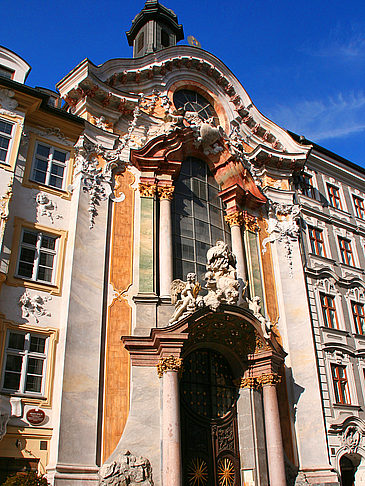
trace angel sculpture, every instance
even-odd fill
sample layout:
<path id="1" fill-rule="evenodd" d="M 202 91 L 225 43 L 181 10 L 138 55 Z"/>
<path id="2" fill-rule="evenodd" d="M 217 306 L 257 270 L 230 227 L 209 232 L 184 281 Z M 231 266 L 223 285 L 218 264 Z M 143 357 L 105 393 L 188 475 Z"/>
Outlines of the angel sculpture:
<path id="1" fill-rule="evenodd" d="M 258 320 L 259 320 L 264 337 L 267 339 L 269 338 L 269 334 L 271 331 L 271 322 L 261 314 L 261 300 L 259 296 L 254 296 L 251 300 L 247 299 L 247 301 L 249 309 Z"/>
<path id="2" fill-rule="evenodd" d="M 195 273 L 187 273 L 187 281 L 185 282 L 179 279 L 174 280 L 171 285 L 171 298 L 172 304 L 175 304 L 175 310 L 173 315 L 169 322 L 171 324 L 175 323 L 182 317 L 184 317 L 184 314 L 189 314 L 195 311 L 197 303 L 197 299 L 201 286 L 197 281 Z M 177 301 L 177 297 L 180 292 L 182 297 Z"/>

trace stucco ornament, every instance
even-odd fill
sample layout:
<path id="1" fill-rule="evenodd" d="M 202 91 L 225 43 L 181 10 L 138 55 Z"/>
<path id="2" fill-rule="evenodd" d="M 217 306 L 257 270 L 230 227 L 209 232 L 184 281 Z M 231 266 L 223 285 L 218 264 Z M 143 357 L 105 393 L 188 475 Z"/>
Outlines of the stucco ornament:
<path id="1" fill-rule="evenodd" d="M 14 98 L 15 95 L 14 91 L 8 89 L 2 88 L 0 90 L 0 104 L 1 106 L 0 113 L 3 114 L 13 115 L 14 110 L 18 107 L 18 103 Z"/>
<path id="2" fill-rule="evenodd" d="M 215 246 L 209 249 L 207 253 L 207 263 L 206 267 L 207 271 L 204 277 L 206 283 L 205 287 L 208 292 L 204 297 L 198 295 L 201 289 L 200 285 L 197 281 L 195 272 L 187 274 L 187 283 L 179 279 L 173 281 L 171 285 L 171 293 L 172 303 L 175 304 L 175 311 L 169 323 L 173 324 L 179 320 L 191 314 L 201 307 L 208 307 L 215 312 L 221 304 L 237 305 L 239 297 L 239 289 L 240 285 L 237 279 L 236 268 L 236 258 L 230 250 L 227 244 L 222 241 L 217 241 Z M 181 298 L 177 301 L 177 296 L 180 292 Z"/>
<path id="3" fill-rule="evenodd" d="M 186 282 L 179 279 L 174 280 L 171 285 L 171 298 L 172 304 L 175 304 L 175 312 L 168 323 L 172 324 L 192 313 L 196 310 L 201 300 L 198 296 L 201 287 L 197 280 L 195 273 L 188 273 Z M 181 298 L 177 300 L 177 297 L 180 292 Z"/>
<path id="4" fill-rule="evenodd" d="M 60 219 L 63 217 L 57 214 L 55 215 L 53 214 L 57 207 L 55 203 L 49 198 L 47 194 L 41 192 L 36 195 L 35 200 L 37 206 L 38 218 L 41 216 L 47 216 L 50 220 L 53 225 L 55 219 Z"/>
<path id="5" fill-rule="evenodd" d="M 269 200 L 269 218 L 267 231 L 269 236 L 263 240 L 263 247 L 262 251 L 263 255 L 267 251 L 266 247 L 268 243 L 272 243 L 277 241 L 284 244 L 286 255 L 289 265 L 289 273 L 290 277 L 293 277 L 293 263 L 292 258 L 293 246 L 293 242 L 297 240 L 299 232 L 297 221 L 300 216 L 300 206 L 290 204 L 286 205 L 274 202 Z"/>
<path id="6" fill-rule="evenodd" d="M 116 459 L 112 463 L 103 465 L 99 471 L 99 486 L 153 486 L 154 484 L 152 477 L 152 468 L 148 459 L 138 456 L 132 455 L 130 451 L 127 450 L 119 454 Z"/>
<path id="7" fill-rule="evenodd" d="M 6 434 L 7 430 L 7 425 L 11 417 L 22 417 L 22 408 L 21 399 L 16 397 L 11 397 L 1 396 L 0 399 L 0 442 Z"/>
<path id="8" fill-rule="evenodd" d="M 236 272 L 236 258 L 230 250 L 227 244 L 222 241 L 217 241 L 215 246 L 209 249 L 207 253 L 207 272 L 204 277 L 206 281 L 205 289 L 208 289 L 208 294 L 203 299 L 205 305 L 216 312 L 220 304 L 237 305 L 239 297 L 239 283 Z"/>
<path id="9" fill-rule="evenodd" d="M 261 300 L 259 296 L 255 296 L 250 300 L 251 299 L 246 299 L 248 304 L 248 308 L 252 313 L 259 321 L 260 322 L 262 331 L 265 338 L 269 338 L 269 334 L 271 331 L 271 323 L 267 318 L 262 315 L 261 310 Z"/>
<path id="10" fill-rule="evenodd" d="M 22 317 L 25 318 L 34 317 L 37 324 L 42 317 L 51 317 L 51 313 L 45 309 L 45 303 L 53 299 L 51 296 L 42 297 L 38 294 L 32 295 L 26 290 L 19 300 L 19 304 L 22 310 Z"/>
<path id="11" fill-rule="evenodd" d="M 342 435 L 342 440 L 343 446 L 347 449 L 349 453 L 356 453 L 359 446 L 362 438 L 362 434 L 360 428 L 355 425 L 349 425 L 345 430 Z"/>

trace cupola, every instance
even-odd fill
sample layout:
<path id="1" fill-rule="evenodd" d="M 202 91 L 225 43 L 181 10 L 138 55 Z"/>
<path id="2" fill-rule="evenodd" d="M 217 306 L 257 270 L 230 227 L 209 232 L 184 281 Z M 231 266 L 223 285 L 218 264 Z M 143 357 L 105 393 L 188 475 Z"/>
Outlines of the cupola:
<path id="1" fill-rule="evenodd" d="M 173 11 L 160 4 L 158 0 L 147 0 L 143 9 L 133 20 L 131 29 L 126 33 L 129 45 L 133 46 L 133 57 L 140 57 L 145 55 L 171 46 L 175 46 L 177 42 L 184 38 L 183 27 L 178 22 L 177 17 Z"/>

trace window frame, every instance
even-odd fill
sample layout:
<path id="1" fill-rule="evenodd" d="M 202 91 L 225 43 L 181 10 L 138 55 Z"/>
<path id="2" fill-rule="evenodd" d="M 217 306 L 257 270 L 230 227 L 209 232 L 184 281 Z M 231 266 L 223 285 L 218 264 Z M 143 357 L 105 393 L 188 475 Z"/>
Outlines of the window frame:
<path id="1" fill-rule="evenodd" d="M 365 333 L 365 305 L 362 303 L 357 301 L 351 300 L 350 301 L 350 305 L 351 313 L 353 321 L 355 328 L 355 333 L 357 334 L 364 335 Z M 359 306 L 362 310 L 362 314 L 356 313 L 355 314 L 354 307 L 358 308 Z M 362 318 L 363 320 L 363 324 L 362 326 L 360 322 Z"/>
<path id="2" fill-rule="evenodd" d="M 328 294 L 324 292 L 320 292 L 319 295 L 320 304 L 321 306 L 323 326 L 329 329 L 340 329 L 339 322 L 338 314 L 336 304 L 336 299 L 334 295 Z M 332 325 L 331 310 L 334 315 L 335 326 Z M 332 302 L 330 306 L 328 301 L 330 298 Z M 324 304 L 323 300 L 325 302 L 325 306 Z"/>
<path id="3" fill-rule="evenodd" d="M 8 119 L 1 116 L 0 117 L 0 121 L 2 121 L 7 124 L 12 126 L 11 132 L 10 135 L 0 131 L 0 136 L 9 140 L 9 144 L 7 149 L 6 150 L 6 156 L 4 161 L 0 161 L 0 163 L 8 167 L 12 166 L 10 161 L 12 152 L 12 151 L 16 129 L 16 123 L 13 121 L 8 120 Z"/>
<path id="4" fill-rule="evenodd" d="M 315 226 L 308 224 L 308 234 L 311 253 L 316 256 L 327 258 L 327 254 L 325 241 L 325 237 L 324 230 Z M 318 242 L 322 244 L 322 253 L 324 254 L 320 254 Z M 317 233 L 321 234 L 321 239 L 317 239 Z M 312 236 L 314 231 L 314 239 Z"/>
<path id="5" fill-rule="evenodd" d="M 355 212 L 355 216 L 360 219 L 365 220 L 365 206 L 364 199 L 361 197 L 355 194 L 352 194 L 352 199 Z M 357 203 L 359 200 L 360 204 L 358 205 Z"/>
<path id="6" fill-rule="evenodd" d="M 27 159 L 22 185 L 31 188 L 40 190 L 60 197 L 63 199 L 70 200 L 72 196 L 67 187 L 71 186 L 74 167 L 74 162 L 75 152 L 74 148 L 70 143 L 70 145 L 59 143 L 53 140 L 39 136 L 35 133 L 31 131 L 29 145 L 26 158 Z M 65 171 L 63 179 L 64 180 L 62 189 L 38 182 L 32 179 L 33 167 L 36 154 L 36 149 L 37 143 L 55 148 L 57 150 L 68 153 L 68 158 L 67 158 Z"/>
<path id="7" fill-rule="evenodd" d="M 32 331 L 24 331 L 8 329 L 6 335 L 5 341 L 4 356 L 1 379 L 1 391 L 5 393 L 18 396 L 25 396 L 44 397 L 45 389 L 45 383 L 47 367 L 47 362 L 49 342 L 49 338 Z M 20 381 L 18 389 L 10 388 L 5 388 L 5 379 L 7 359 L 8 356 L 22 356 L 22 362 L 20 372 Z M 39 392 L 26 390 L 26 381 L 28 376 L 33 375 L 28 370 L 29 359 L 33 359 L 42 360 L 41 388 Z M 24 335 L 25 339 L 24 344 L 24 349 L 20 350 L 15 348 L 9 348 L 9 339 L 11 334 Z M 30 350 L 30 341 L 31 337 L 40 337 L 45 340 L 45 348 L 43 353 L 38 353 Z"/>
<path id="8" fill-rule="evenodd" d="M 332 208 L 343 211 L 344 210 L 342 202 L 341 193 L 340 187 L 336 185 L 326 181 L 326 185 L 328 196 L 329 201 Z M 337 202 L 337 200 L 339 205 L 333 203 L 336 202 Z"/>
<path id="9" fill-rule="evenodd" d="M 30 180 L 31 182 L 57 190 L 64 191 L 67 177 L 67 173 L 69 166 L 70 152 L 59 148 L 49 143 L 45 143 L 37 140 L 35 145 L 30 176 Z M 62 178 L 60 178 L 62 181 L 62 187 L 58 187 L 49 183 L 52 176 L 52 170 L 54 166 L 63 167 L 64 172 Z M 36 167 L 36 162 L 37 158 L 42 161 L 47 161 L 47 168 L 45 172 L 45 182 L 40 182 L 36 180 L 35 175 L 36 171 L 41 172 Z M 55 151 L 65 154 L 65 162 L 58 161 L 54 159 L 54 155 Z M 47 157 L 44 156 L 38 153 L 39 146 L 43 146 L 49 149 L 49 153 Z"/>
<path id="10" fill-rule="evenodd" d="M 7 284 L 14 286 L 22 286 L 28 288 L 52 292 L 53 295 L 61 295 L 63 279 L 63 274 L 66 246 L 68 233 L 64 230 L 57 230 L 34 223 L 27 222 L 23 219 L 16 217 L 14 220 L 14 230 L 10 258 Z M 21 243 L 22 233 L 23 228 L 31 231 L 43 233 L 52 237 L 58 238 L 57 256 L 54 266 L 54 270 L 52 282 L 34 280 L 21 276 L 17 274 Z"/>
<path id="11" fill-rule="evenodd" d="M 21 231 L 15 277 L 21 278 L 35 282 L 50 284 L 54 284 L 55 269 L 57 266 L 57 259 L 59 244 L 59 236 L 52 235 L 43 231 L 34 230 L 24 227 L 23 227 Z M 32 277 L 28 277 L 20 274 L 19 270 L 21 254 L 23 249 L 35 250 L 33 264 Z M 51 280 L 42 279 L 38 277 L 41 264 L 41 255 L 49 255 L 53 256 L 52 269 L 52 275 Z M 49 237 L 55 239 L 55 249 L 49 249 L 42 246 L 42 241 L 43 237 Z M 36 235 L 36 245 L 22 241 L 26 232 Z M 27 264 L 31 262 L 23 262 Z"/>
<path id="12" fill-rule="evenodd" d="M 333 387 L 335 404 L 344 405 L 352 405 L 350 387 L 347 370 L 347 365 L 330 362 L 330 366 L 332 383 Z M 344 370 L 345 378 L 341 378 L 338 372 L 336 378 L 334 375 L 334 370 L 338 370 L 340 368 Z M 337 385 L 342 382 L 346 383 L 345 384 L 345 394 L 344 393 L 342 387 Z M 347 400 L 344 396 L 347 392 Z"/>
<path id="13" fill-rule="evenodd" d="M 311 199 L 317 199 L 316 196 L 316 188 L 314 184 L 313 183 L 314 179 L 314 175 L 313 175 L 306 172 L 301 175 L 300 187 L 302 195 Z"/>
<path id="14" fill-rule="evenodd" d="M 47 408 L 52 407 L 53 391 L 53 386 L 55 370 L 56 350 L 59 339 L 59 329 L 48 327 L 42 327 L 39 325 L 19 324 L 9 320 L 5 320 L 0 314 L 0 355 L 1 377 L 1 387 L 3 384 L 3 380 L 5 364 L 6 348 L 9 332 L 20 333 L 28 333 L 46 338 L 47 342 L 47 348 L 46 361 L 43 370 L 44 374 L 42 394 L 33 392 L 21 393 L 14 392 L 10 390 L 1 389 L 1 393 L 5 395 L 15 396 L 19 397 L 24 405 L 27 404 L 34 406 L 41 406 Z"/>
<path id="15" fill-rule="evenodd" d="M 339 235 L 337 237 L 339 250 L 340 260 L 341 263 L 352 267 L 356 267 L 355 255 L 354 250 L 352 246 L 352 240 L 353 239 Z M 349 244 L 349 248 L 347 248 L 341 244 L 345 242 Z M 352 263 L 348 263 L 350 262 L 349 255 L 351 255 Z"/>

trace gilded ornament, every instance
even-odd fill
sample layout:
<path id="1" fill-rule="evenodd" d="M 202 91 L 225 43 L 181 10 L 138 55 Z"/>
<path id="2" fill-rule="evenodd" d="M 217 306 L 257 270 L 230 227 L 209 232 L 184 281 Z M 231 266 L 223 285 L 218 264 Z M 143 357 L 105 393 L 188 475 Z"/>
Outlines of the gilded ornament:
<path id="1" fill-rule="evenodd" d="M 242 212 L 240 211 L 235 211 L 235 212 L 227 214 L 225 217 L 225 220 L 230 227 L 235 226 L 240 226 L 244 223 L 245 219 Z"/>
<path id="2" fill-rule="evenodd" d="M 260 228 L 258 223 L 257 218 L 249 215 L 245 215 L 247 216 L 244 219 L 245 229 L 252 232 L 260 231 Z"/>
<path id="3" fill-rule="evenodd" d="M 275 385 L 280 383 L 281 381 L 281 376 L 277 374 L 273 373 L 269 374 L 264 374 L 257 378 L 258 383 L 262 386 L 275 386 Z"/>
<path id="4" fill-rule="evenodd" d="M 163 186 L 157 188 L 158 197 L 161 199 L 173 200 L 173 198 L 174 186 Z"/>
<path id="5" fill-rule="evenodd" d="M 139 185 L 139 189 L 141 197 L 145 197 L 152 198 L 155 196 L 156 192 L 156 185 L 154 184 L 148 184 L 140 183 Z"/>
<path id="6" fill-rule="evenodd" d="M 165 372 L 169 371 L 173 371 L 177 372 L 181 370 L 183 360 L 181 359 L 183 358 L 178 358 L 171 355 L 171 356 L 163 358 L 160 358 L 159 362 L 157 365 L 157 369 L 159 378 L 161 378 Z"/>
<path id="7" fill-rule="evenodd" d="M 260 384 L 258 383 L 256 378 L 252 377 L 246 377 L 248 378 L 243 378 L 241 379 L 240 388 L 243 388 L 256 389 L 260 388 Z"/>

